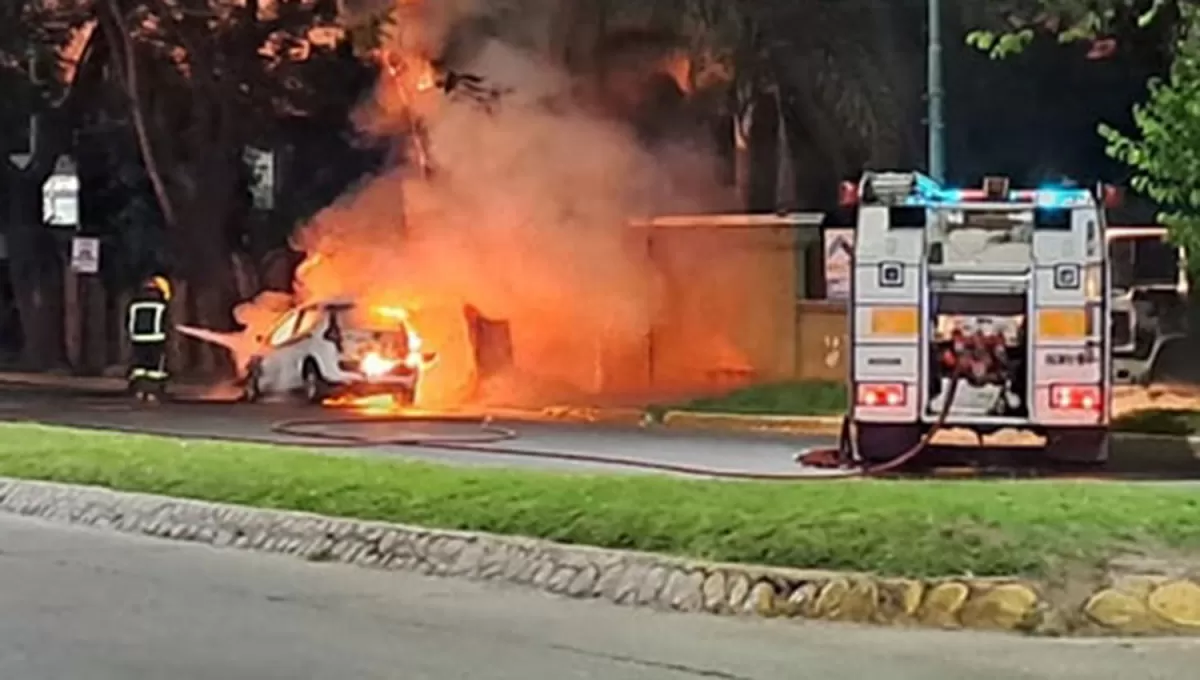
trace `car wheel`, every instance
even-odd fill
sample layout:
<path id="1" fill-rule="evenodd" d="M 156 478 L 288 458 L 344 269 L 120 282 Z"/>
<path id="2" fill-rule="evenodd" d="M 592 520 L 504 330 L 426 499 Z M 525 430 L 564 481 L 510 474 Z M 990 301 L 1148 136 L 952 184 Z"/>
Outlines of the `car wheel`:
<path id="1" fill-rule="evenodd" d="M 404 389 L 395 393 L 393 397 L 394 403 L 398 406 L 412 406 L 415 401 L 415 389 Z"/>
<path id="2" fill-rule="evenodd" d="M 249 403 L 253 403 L 258 401 L 262 398 L 261 377 L 261 366 L 256 362 L 248 366 L 247 376 L 243 385 L 242 394 L 243 400 Z"/>
<path id="3" fill-rule="evenodd" d="M 329 393 L 329 385 L 321 374 L 319 369 L 315 362 L 310 359 L 305 361 L 302 372 L 304 398 L 310 403 L 315 404 L 322 403 Z"/>
<path id="4" fill-rule="evenodd" d="M 855 429 L 858 456 L 864 462 L 875 465 L 888 463 L 912 450 L 921 441 L 923 434 L 920 424 L 872 424 L 858 423 Z"/>
<path id="5" fill-rule="evenodd" d="M 1089 466 L 1102 466 L 1108 462 L 1110 447 L 1110 435 L 1104 428 L 1052 428 L 1045 433 L 1047 439 L 1044 450 L 1045 457 L 1053 462 Z"/>

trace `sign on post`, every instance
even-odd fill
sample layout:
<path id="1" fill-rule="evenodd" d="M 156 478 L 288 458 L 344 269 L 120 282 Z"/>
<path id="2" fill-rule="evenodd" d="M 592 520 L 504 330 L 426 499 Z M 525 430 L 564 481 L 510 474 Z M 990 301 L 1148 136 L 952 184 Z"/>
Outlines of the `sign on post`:
<path id="1" fill-rule="evenodd" d="M 95 274 L 99 273 L 100 257 L 100 242 L 98 238 L 90 237 L 74 237 L 72 241 L 71 254 L 71 270 L 78 274 Z"/>
<path id="2" fill-rule="evenodd" d="M 846 300 L 849 296 L 852 272 L 851 267 L 853 253 L 854 229 L 833 228 L 824 230 L 823 236 L 824 240 L 826 298 L 832 300 Z"/>
<path id="3" fill-rule="evenodd" d="M 79 207 L 80 182 L 74 162 L 68 156 L 61 156 L 57 161 L 53 172 L 44 183 L 42 189 L 43 208 L 42 215 L 44 223 L 51 226 L 72 227 L 78 228 L 80 224 Z"/>

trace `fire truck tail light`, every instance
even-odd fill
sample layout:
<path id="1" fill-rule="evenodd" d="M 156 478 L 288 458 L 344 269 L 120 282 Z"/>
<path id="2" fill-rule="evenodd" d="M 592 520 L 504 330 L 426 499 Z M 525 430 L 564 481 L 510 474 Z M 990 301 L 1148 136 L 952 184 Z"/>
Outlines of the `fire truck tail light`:
<path id="1" fill-rule="evenodd" d="M 859 200 L 859 188 L 857 183 L 850 181 L 845 181 L 840 184 L 839 191 L 839 205 L 842 207 L 852 207 L 857 205 Z"/>
<path id="2" fill-rule="evenodd" d="M 1103 391 L 1098 385 L 1074 385 L 1058 384 L 1050 386 L 1050 408 L 1057 410 L 1072 410 L 1095 411 L 1101 410 L 1103 401 Z"/>
<path id="3" fill-rule="evenodd" d="M 1104 207 L 1111 209 L 1119 208 L 1123 202 L 1120 188 L 1113 185 L 1103 184 L 1100 186 L 1099 197 Z"/>
<path id="4" fill-rule="evenodd" d="M 870 407 L 902 407 L 906 405 L 906 392 L 905 385 L 901 383 L 865 383 L 857 385 L 856 393 L 856 405 Z"/>

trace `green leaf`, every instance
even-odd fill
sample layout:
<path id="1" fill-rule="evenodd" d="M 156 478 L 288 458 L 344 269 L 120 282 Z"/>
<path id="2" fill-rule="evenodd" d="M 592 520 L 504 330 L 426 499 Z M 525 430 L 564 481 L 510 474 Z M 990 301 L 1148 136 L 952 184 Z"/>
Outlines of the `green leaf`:
<path id="1" fill-rule="evenodd" d="M 982 51 L 989 52 L 993 49 L 997 42 L 997 38 L 996 34 L 990 31 L 980 30 L 969 32 L 966 39 L 968 45 Z"/>

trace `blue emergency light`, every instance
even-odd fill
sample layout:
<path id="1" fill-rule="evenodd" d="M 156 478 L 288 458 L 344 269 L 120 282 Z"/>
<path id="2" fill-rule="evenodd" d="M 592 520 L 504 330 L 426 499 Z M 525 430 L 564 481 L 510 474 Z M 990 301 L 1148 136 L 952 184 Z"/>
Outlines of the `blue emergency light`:
<path id="1" fill-rule="evenodd" d="M 1005 203 L 1010 202 L 1030 202 L 1042 209 L 1059 209 L 1087 203 L 1094 197 L 1088 190 L 1075 187 L 1047 186 L 1032 190 L 1010 190 L 1008 177 L 986 177 L 982 189 L 950 189 L 941 187 L 933 180 L 919 173 L 874 173 L 866 176 L 861 184 L 850 182 L 842 183 L 839 202 L 846 207 L 857 205 L 869 184 L 872 196 L 889 195 L 893 200 L 905 205 L 954 204 L 977 202 Z M 1111 185 L 1101 185 L 1096 196 L 1106 208 L 1116 207 L 1120 201 L 1119 190 Z"/>

